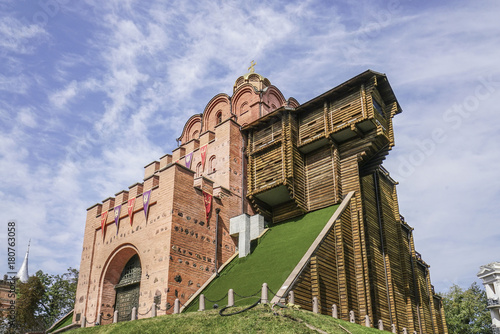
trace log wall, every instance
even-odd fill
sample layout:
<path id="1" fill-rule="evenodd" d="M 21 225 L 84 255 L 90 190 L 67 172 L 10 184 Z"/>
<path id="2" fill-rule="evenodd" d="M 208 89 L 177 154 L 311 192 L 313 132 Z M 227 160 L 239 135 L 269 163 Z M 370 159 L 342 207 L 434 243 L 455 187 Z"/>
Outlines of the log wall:
<path id="1" fill-rule="evenodd" d="M 385 259 L 384 231 L 380 229 L 378 221 L 378 214 L 374 179 L 372 175 L 362 177 L 362 185 L 364 213 L 364 223 L 366 234 L 366 242 L 368 261 L 368 267 L 370 279 L 370 290 L 372 294 L 372 309 L 374 322 L 382 320 L 384 324 L 384 328 L 390 328 L 392 321 L 391 307 L 389 297 L 389 291 L 388 280 L 386 276 L 387 266 Z"/>
<path id="2" fill-rule="evenodd" d="M 253 151 L 257 150 L 277 140 L 280 140 L 282 136 L 282 125 L 280 121 L 275 121 L 261 129 L 254 132 L 254 136 L 253 141 L 251 146 Z"/>
<path id="3" fill-rule="evenodd" d="M 344 128 L 349 127 L 353 123 L 360 120 L 366 116 L 361 91 L 361 87 L 358 90 L 342 98 L 334 100 L 330 102 L 330 109 L 328 114 L 330 123 L 330 129 L 334 132 L 338 131 Z"/>
<path id="4" fill-rule="evenodd" d="M 294 292 L 295 304 L 300 305 L 302 309 L 309 310 L 307 311 L 312 311 L 312 298 L 311 275 L 311 269 L 309 263 L 302 272 L 299 278 L 295 284 L 293 290 Z"/>
<path id="5" fill-rule="evenodd" d="M 368 315 L 374 324 L 381 319 L 387 329 L 394 323 L 400 332 L 404 326 L 409 332 L 446 333 L 446 328 L 441 305 L 437 305 L 430 283 L 427 266 L 417 256 L 413 245 L 412 230 L 400 216 L 395 183 L 381 165 L 394 143 L 392 118 L 401 110 L 384 75 L 374 74 L 355 84 L 346 85 L 294 110 L 281 108 L 248 130 L 248 196 L 258 212 L 265 214 L 273 222 L 278 222 L 340 202 L 347 193 L 354 191 L 350 206 L 328 234 L 295 285 L 296 302 L 311 311 L 311 297 L 318 297 L 321 313 L 330 314 L 332 304 L 338 304 L 341 318 L 348 320 L 348 311 L 353 310 L 359 323 Z M 290 197 L 274 207 L 255 198 L 278 185 L 286 187 Z"/>
<path id="6" fill-rule="evenodd" d="M 324 112 L 323 108 L 318 108 L 307 112 L 304 116 L 299 118 L 299 145 L 303 145 L 315 140 L 321 137 L 325 137 L 325 125 Z"/>
<path id="7" fill-rule="evenodd" d="M 309 212 L 311 211 L 335 204 L 337 200 L 336 191 L 334 159 L 334 148 L 327 146 L 325 146 L 315 151 L 310 153 L 305 156 L 305 169 L 307 189 L 307 199 Z"/>
<path id="8" fill-rule="evenodd" d="M 285 163 L 283 159 L 283 155 L 281 142 L 277 142 L 277 143 L 267 147 L 266 148 L 255 153 L 252 158 L 253 180 L 251 191 L 260 190 L 263 188 L 267 188 L 272 187 L 283 182 L 285 169 Z"/>
<path id="9" fill-rule="evenodd" d="M 361 319 L 359 312 L 357 285 L 355 269 L 351 223 L 351 211 L 348 206 L 339 218 L 325 236 L 321 244 L 311 257 L 308 265 L 292 288 L 295 294 L 295 303 L 299 305 L 305 309 L 309 309 L 313 297 L 317 297 L 319 302 L 319 311 L 323 314 L 331 314 L 331 308 L 333 304 L 337 305 L 340 318 L 349 321 L 349 311 L 354 310 L 357 319 Z M 300 295 L 299 299 L 296 298 Z"/>

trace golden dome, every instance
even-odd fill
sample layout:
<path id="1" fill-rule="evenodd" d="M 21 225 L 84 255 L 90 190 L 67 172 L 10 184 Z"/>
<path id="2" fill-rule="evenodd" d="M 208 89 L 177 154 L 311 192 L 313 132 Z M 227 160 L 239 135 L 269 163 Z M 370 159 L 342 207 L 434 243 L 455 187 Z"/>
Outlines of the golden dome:
<path id="1" fill-rule="evenodd" d="M 239 77 L 235 82 L 233 89 L 233 93 L 242 85 L 249 83 L 253 85 L 257 90 L 262 90 L 267 87 L 271 85 L 270 81 L 266 78 L 259 74 L 254 72 L 254 67 L 256 64 L 253 60 L 251 64 L 252 65 L 248 68 L 249 72 L 244 75 Z"/>

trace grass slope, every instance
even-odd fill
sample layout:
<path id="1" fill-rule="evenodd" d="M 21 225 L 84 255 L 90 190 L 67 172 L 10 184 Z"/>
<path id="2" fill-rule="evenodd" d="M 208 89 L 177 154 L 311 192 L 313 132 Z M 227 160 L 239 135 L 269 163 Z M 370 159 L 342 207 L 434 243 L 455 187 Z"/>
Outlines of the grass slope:
<path id="1" fill-rule="evenodd" d="M 338 205 L 311 212 L 305 215 L 271 227 L 264 236 L 259 239 L 253 247 L 252 253 L 244 258 L 236 258 L 224 268 L 219 277 L 209 284 L 202 293 L 206 296 L 206 309 L 211 309 L 214 301 L 220 306 L 228 305 L 226 295 L 229 289 L 233 289 L 235 293 L 235 305 L 247 305 L 252 304 L 258 299 L 263 283 L 267 283 L 270 290 L 277 293 L 281 286 L 336 210 Z M 184 310 L 190 312 L 198 310 L 198 299 L 196 299 Z M 249 296 L 254 294 L 258 296 L 250 298 L 242 298 L 239 296 Z M 270 299 L 274 296 L 270 293 Z"/>
<path id="2" fill-rule="evenodd" d="M 49 328 L 49 329 L 47 332 L 47 333 L 51 333 L 57 330 L 70 325 L 72 324 L 73 314 L 73 309 L 72 311 L 65 315 L 61 321 L 60 323 L 53 327 Z"/>
<path id="3" fill-rule="evenodd" d="M 291 309 L 283 309 L 279 311 L 280 315 L 274 315 L 268 306 L 260 305 L 253 309 L 233 316 L 221 317 L 216 310 L 161 316 L 155 318 L 145 319 L 89 328 L 78 329 L 68 332 L 72 334 L 92 334 L 139 333 L 143 334 L 170 333 L 271 333 L 320 333 L 343 334 L 349 333 L 358 334 L 379 334 L 384 333 L 376 329 L 364 327 L 327 316 L 316 314 L 306 311 Z"/>

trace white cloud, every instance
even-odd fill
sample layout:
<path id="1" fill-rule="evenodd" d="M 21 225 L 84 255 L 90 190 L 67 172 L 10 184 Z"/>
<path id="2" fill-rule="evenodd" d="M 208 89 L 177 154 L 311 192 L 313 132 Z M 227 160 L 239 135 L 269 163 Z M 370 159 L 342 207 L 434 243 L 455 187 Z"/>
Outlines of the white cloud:
<path id="1" fill-rule="evenodd" d="M 29 236 L 34 237 L 31 268 L 57 272 L 78 266 L 86 208 L 142 179 L 143 166 L 172 149 L 184 123 L 192 114 L 201 112 L 211 98 L 219 92 L 231 94 L 234 80 L 245 72 L 251 60 L 257 60 L 256 71 L 268 77 L 287 97 L 293 96 L 305 102 L 368 68 L 386 73 L 405 112 L 395 117 L 396 145 L 385 164 L 398 181 L 401 210 L 415 230 L 416 247 L 431 266 L 432 279 L 440 292 L 452 282 L 469 285 L 480 265 L 494 260 L 484 246 L 499 254 L 498 235 L 494 233 L 496 204 L 500 199 L 495 174 L 500 164 L 497 124 L 500 73 L 496 64 L 500 51 L 497 2 L 446 4 L 441 5 L 400 1 L 394 9 L 386 3 L 345 1 L 332 4 L 314 0 L 295 2 L 178 1 L 162 2 L 87 1 L 68 5 L 43 26 L 23 23 L 21 14 L 9 13 L 0 24 L 0 45 L 6 60 L 0 67 L 0 174 L 9 176 L 1 181 L 0 199 L 8 209 L 0 213 L 0 220 L 15 218 L 25 226 L 19 240 L 26 244 Z M 494 91 L 467 117 L 462 116 L 460 124 L 442 119 L 448 109 L 467 102 L 467 97 L 474 97 L 481 78 L 493 77 Z M 436 144 L 409 176 L 401 173 L 401 162 L 419 150 L 435 129 L 443 129 L 447 139 Z M 459 257 L 462 265 L 455 265 Z"/>
<path id="2" fill-rule="evenodd" d="M 37 125 L 36 121 L 36 117 L 34 113 L 28 108 L 22 108 L 17 116 L 18 122 L 23 125 L 30 128 L 33 128 Z"/>
<path id="3" fill-rule="evenodd" d="M 52 94 L 49 98 L 53 106 L 59 109 L 61 109 L 65 107 L 67 103 L 77 95 L 78 91 L 77 82 L 74 80 L 62 90 L 56 92 Z"/>
<path id="4" fill-rule="evenodd" d="M 0 22 L 0 50 L 13 53 L 22 54 L 29 54 L 34 52 L 36 45 L 39 41 L 38 40 L 47 36 L 45 30 L 38 25 L 32 24 L 26 25 L 16 18 L 9 16 L 3 16 Z"/>

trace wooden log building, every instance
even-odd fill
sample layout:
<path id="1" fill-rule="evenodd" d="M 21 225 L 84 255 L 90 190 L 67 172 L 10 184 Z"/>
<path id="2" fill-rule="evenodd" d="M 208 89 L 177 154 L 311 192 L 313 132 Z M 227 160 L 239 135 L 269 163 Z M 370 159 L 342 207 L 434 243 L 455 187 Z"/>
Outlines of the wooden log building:
<path id="1" fill-rule="evenodd" d="M 349 311 L 353 310 L 360 324 L 366 315 L 375 320 L 382 320 L 386 329 L 395 324 L 398 329 L 406 328 L 408 332 L 429 333 L 447 333 L 441 299 L 434 292 L 430 282 L 429 267 L 415 250 L 411 226 L 405 221 L 398 208 L 396 183 L 381 164 L 394 144 L 393 117 L 402 111 L 385 75 L 368 70 L 323 94 L 295 108 L 281 107 L 242 128 L 247 140 L 247 196 L 257 212 L 275 223 L 315 210 L 338 203 L 350 192 L 355 192 L 349 206 L 313 256 L 294 287 L 295 301 L 307 309 L 312 309 L 310 299 L 318 297 L 321 313 L 330 314 L 332 304 L 338 304 L 341 318 L 349 319 Z"/>

